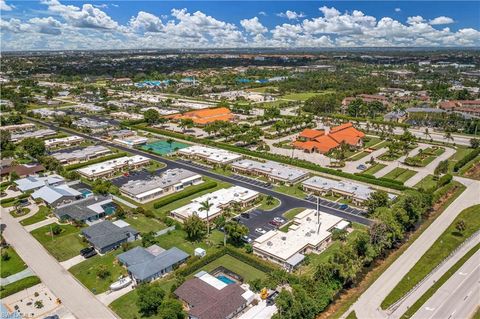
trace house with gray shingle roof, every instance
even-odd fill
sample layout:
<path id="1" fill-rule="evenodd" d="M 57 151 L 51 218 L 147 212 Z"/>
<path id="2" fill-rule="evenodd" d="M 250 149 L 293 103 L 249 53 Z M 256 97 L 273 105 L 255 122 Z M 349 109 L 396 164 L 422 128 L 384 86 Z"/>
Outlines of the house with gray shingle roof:
<path id="1" fill-rule="evenodd" d="M 119 248 L 122 243 L 135 241 L 139 237 L 139 232 L 133 228 L 127 223 L 121 220 L 113 222 L 109 221 L 103 221 L 90 226 L 82 230 L 82 233 L 86 239 L 98 252 L 103 253 Z"/>
<path id="2" fill-rule="evenodd" d="M 104 217 L 110 215 L 114 213 L 116 209 L 116 204 L 114 204 L 112 198 L 109 196 L 91 196 L 84 199 L 74 201 L 71 203 L 59 206 L 55 209 L 54 213 L 59 219 L 66 220 L 74 220 L 84 222 L 92 222 Z"/>
<path id="3" fill-rule="evenodd" d="M 190 255 L 176 247 L 165 250 L 157 245 L 153 245 L 147 248 L 136 247 L 124 253 L 118 255 L 117 259 L 127 268 L 130 275 L 137 283 L 142 282 L 148 282 L 164 275 L 172 271 L 175 267 L 184 262 L 188 259 Z"/>

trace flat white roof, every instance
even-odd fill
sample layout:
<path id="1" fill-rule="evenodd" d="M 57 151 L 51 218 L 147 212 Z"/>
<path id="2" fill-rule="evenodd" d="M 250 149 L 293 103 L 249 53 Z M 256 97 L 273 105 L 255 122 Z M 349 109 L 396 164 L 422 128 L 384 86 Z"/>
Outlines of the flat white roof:
<path id="1" fill-rule="evenodd" d="M 322 212 L 320 212 L 320 224 L 317 223 L 318 217 L 315 209 L 306 209 L 294 218 L 294 223 L 286 233 L 279 230 L 271 230 L 254 240 L 253 246 L 255 250 L 260 250 L 281 260 L 286 261 L 291 258 L 296 254 L 302 251 L 307 245 L 316 246 L 331 236 L 330 229 L 341 222 L 342 218 Z"/>
<path id="2" fill-rule="evenodd" d="M 178 150 L 179 154 L 198 156 L 206 159 L 213 162 L 220 163 L 229 163 L 233 161 L 241 159 L 244 156 L 234 153 L 225 150 L 214 148 L 198 145 L 194 145 Z"/>
<path id="3" fill-rule="evenodd" d="M 126 156 L 91 165 L 78 169 L 77 170 L 79 173 L 88 176 L 99 174 L 120 168 L 127 165 L 133 165 L 142 163 L 150 160 L 146 157 L 138 155 L 132 156 Z"/>
<path id="4" fill-rule="evenodd" d="M 74 150 L 70 152 L 62 151 L 64 152 L 58 152 L 50 155 L 60 161 L 77 160 L 84 160 L 90 157 L 110 153 L 111 151 L 110 149 L 104 146 L 100 145 L 94 145 L 83 148 Z"/>
<path id="5" fill-rule="evenodd" d="M 209 213 L 209 217 L 221 212 L 221 207 L 232 202 L 244 202 L 256 197 L 259 193 L 253 190 L 238 186 L 233 186 L 229 188 L 220 189 L 212 193 L 201 196 L 194 199 L 188 204 L 172 211 L 172 213 L 188 218 L 194 214 L 203 219 L 207 219 L 207 213 L 204 211 L 200 211 L 201 203 L 207 201 L 212 204 Z"/>
<path id="6" fill-rule="evenodd" d="M 247 170 L 251 170 L 267 174 L 275 178 L 288 181 L 295 181 L 308 176 L 309 173 L 307 171 L 295 168 L 282 164 L 272 161 L 262 162 L 248 159 L 244 159 L 239 161 L 232 163 L 232 167 L 237 167 L 241 169 Z"/>
<path id="7" fill-rule="evenodd" d="M 49 139 L 44 141 L 46 146 L 48 147 L 49 146 L 58 144 L 69 143 L 73 142 L 80 141 L 84 140 L 84 138 L 79 136 L 73 135 L 74 136 L 69 136 L 61 138 L 57 138 Z"/>
<path id="8" fill-rule="evenodd" d="M 148 138 L 140 136 L 135 135 L 133 136 L 129 136 L 121 138 L 118 138 L 114 139 L 114 141 L 120 143 L 130 145 L 134 145 L 146 143 L 148 140 Z"/>

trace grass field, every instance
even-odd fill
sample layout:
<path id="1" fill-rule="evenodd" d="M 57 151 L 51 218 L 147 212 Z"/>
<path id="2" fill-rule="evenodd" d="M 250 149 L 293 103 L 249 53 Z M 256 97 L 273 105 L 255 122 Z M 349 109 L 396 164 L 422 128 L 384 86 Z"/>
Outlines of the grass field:
<path id="1" fill-rule="evenodd" d="M 287 94 L 281 97 L 283 98 L 281 99 L 290 100 L 304 101 L 312 97 L 319 95 L 323 95 L 329 93 L 334 93 L 331 91 L 325 91 L 321 92 L 313 92 L 293 93 Z"/>
<path id="2" fill-rule="evenodd" d="M 161 222 L 156 219 L 145 217 L 146 216 L 140 214 L 136 214 L 136 215 L 125 218 L 125 221 L 130 224 L 130 225 L 141 233 L 147 233 L 151 231 L 155 232 L 165 228 L 167 227 Z"/>
<path id="3" fill-rule="evenodd" d="M 456 163 L 457 162 L 464 157 L 471 153 L 474 149 L 460 146 L 459 147 L 458 145 L 457 150 L 454 155 L 453 155 L 448 159 L 449 171 L 451 173 L 453 173 L 453 168 Z"/>
<path id="4" fill-rule="evenodd" d="M 266 211 L 268 211 L 272 210 L 280 205 L 280 200 L 274 197 L 270 204 L 267 201 L 267 196 L 263 196 L 262 202 L 261 202 L 259 207 L 258 208 L 258 209 Z"/>
<path id="5" fill-rule="evenodd" d="M 428 250 L 396 286 L 385 299 L 381 305 L 382 309 L 386 309 L 391 305 L 398 300 L 410 290 L 427 275 L 443 260 L 463 242 L 475 232 L 480 229 L 480 205 L 476 205 L 468 208 L 461 212 L 453 222 L 447 229 L 433 244 Z M 456 222 L 461 219 L 464 220 L 466 225 L 465 231 L 461 234 L 455 228 Z"/>
<path id="6" fill-rule="evenodd" d="M 361 159 L 369 155 L 370 155 L 370 153 L 366 151 L 362 151 L 357 153 L 353 156 L 348 158 L 347 160 L 352 161 L 356 161 Z"/>
<path id="7" fill-rule="evenodd" d="M 263 279 L 266 277 L 265 273 L 229 255 L 223 255 L 223 256 L 206 265 L 200 269 L 205 271 L 210 272 L 217 268 L 221 266 L 243 277 L 244 281 L 248 282 L 255 279 Z M 194 277 L 192 273 L 190 277 Z"/>
<path id="8" fill-rule="evenodd" d="M 383 140 L 378 137 L 372 137 L 368 136 L 367 139 L 369 140 L 364 143 L 364 148 L 369 148 L 373 146 L 382 142 L 382 141 Z"/>
<path id="9" fill-rule="evenodd" d="M 444 283 L 463 266 L 463 264 L 469 260 L 480 248 L 480 244 L 478 244 L 469 251 L 448 270 L 440 277 L 438 281 L 437 281 L 410 307 L 408 309 L 401 317 L 403 319 L 407 319 L 412 317 L 429 298 L 433 296 Z"/>
<path id="10" fill-rule="evenodd" d="M 418 172 L 398 167 L 382 177 L 386 178 L 396 180 L 403 183 L 415 175 Z"/>
<path id="11" fill-rule="evenodd" d="M 45 220 L 50 213 L 50 209 L 48 207 L 44 206 L 40 206 L 39 209 L 39 210 L 36 214 L 21 221 L 20 224 L 25 226 L 27 225 L 31 225 L 39 222 Z"/>
<path id="12" fill-rule="evenodd" d="M 386 165 L 385 164 L 377 163 L 373 164 L 375 165 L 370 166 L 367 170 L 363 171 L 363 173 L 373 175 L 377 172 L 386 167 Z"/>
<path id="13" fill-rule="evenodd" d="M 200 247 L 204 249 L 208 252 L 213 251 L 221 244 L 223 244 L 223 233 L 219 231 L 215 230 L 211 231 L 210 237 L 206 239 L 201 242 L 192 242 L 188 241 L 186 237 L 186 233 L 182 230 L 174 230 L 164 235 L 157 237 L 157 244 L 163 248 L 168 249 L 175 246 L 179 248 L 192 255 L 195 248 Z"/>
<path id="14" fill-rule="evenodd" d="M 62 231 L 59 235 L 51 236 L 50 233 L 50 227 L 54 225 L 48 225 L 30 232 L 58 261 L 64 261 L 69 259 L 78 255 L 81 249 L 87 247 L 87 243 L 84 242 L 80 236 L 80 229 L 70 225 L 60 225 Z"/>
<path id="15" fill-rule="evenodd" d="M 110 252 L 102 256 L 97 255 L 78 264 L 68 270 L 86 287 L 95 294 L 103 293 L 109 289 L 109 285 L 117 280 L 120 276 L 128 274 L 127 273 L 126 269 L 122 267 L 118 262 L 117 264 L 115 257 L 119 254 L 123 252 L 123 250 L 120 249 Z M 98 271 L 103 268 L 108 269 L 109 275 L 102 279 L 97 274 Z"/>
<path id="16" fill-rule="evenodd" d="M 286 219 L 291 220 L 298 214 L 306 209 L 307 208 L 303 208 L 299 207 L 301 208 L 294 208 L 284 213 L 283 215 Z"/>
<path id="17" fill-rule="evenodd" d="M 418 188 L 416 189 L 422 188 L 425 190 L 433 188 L 437 185 L 437 181 L 435 179 L 434 175 L 429 174 L 413 187 Z"/>
<path id="18" fill-rule="evenodd" d="M 8 296 L 38 284 L 42 281 L 36 276 L 31 276 L 22 279 L 10 284 L 1 287 L 0 292 L 0 298 L 4 298 Z"/>
<path id="19" fill-rule="evenodd" d="M 6 248 L 1 248 L 0 252 L 2 256 L 2 259 L 0 263 L 0 277 L 5 278 L 9 276 L 19 272 L 27 268 L 26 264 L 23 261 L 11 246 Z M 3 260 L 4 254 L 8 254 L 9 258 L 8 260 Z"/>
<path id="20" fill-rule="evenodd" d="M 305 193 L 299 186 L 301 187 L 301 184 L 296 184 L 292 186 L 282 185 L 278 185 L 273 187 L 274 191 L 280 192 L 289 195 L 300 198 L 304 198 L 306 194 Z"/>

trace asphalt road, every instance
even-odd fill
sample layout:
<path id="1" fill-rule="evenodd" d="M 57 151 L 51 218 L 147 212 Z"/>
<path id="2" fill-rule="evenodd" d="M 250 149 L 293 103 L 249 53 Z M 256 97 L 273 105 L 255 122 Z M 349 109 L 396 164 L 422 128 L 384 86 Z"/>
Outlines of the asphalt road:
<path id="1" fill-rule="evenodd" d="M 441 288 L 437 290 L 435 294 L 420 308 L 412 318 L 416 319 L 445 318 L 452 319 L 462 319 L 471 318 L 474 312 L 480 304 L 480 250 L 478 250 L 462 267 L 443 284 Z"/>
<path id="2" fill-rule="evenodd" d="M 33 122 L 46 126 L 49 128 L 65 132 L 83 137 L 86 139 L 90 139 L 115 148 L 138 155 L 141 155 L 156 161 L 164 163 L 170 168 L 181 168 L 189 170 L 205 176 L 254 190 L 264 194 L 273 196 L 281 201 L 281 205 L 278 209 L 284 212 L 297 207 L 316 208 L 316 205 L 310 201 L 294 197 L 281 193 L 275 191 L 270 188 L 264 187 L 244 180 L 215 173 L 208 169 L 197 165 L 192 165 L 187 162 L 167 159 L 158 155 L 132 148 L 124 147 L 120 145 L 109 142 L 93 136 L 62 127 L 36 119 L 28 118 Z M 338 216 L 351 221 L 366 225 L 369 225 L 373 222 L 368 218 L 339 209 L 321 204 L 319 209 L 323 212 Z"/>
<path id="3" fill-rule="evenodd" d="M 76 318 L 83 319 L 99 319 L 116 318 L 116 316 L 109 308 L 104 305 L 66 270 L 59 264 L 57 260 L 48 253 L 43 246 L 14 219 L 6 209 L 2 208 L 1 221 L 4 228 L 3 234 L 6 240 L 15 250 L 24 261 L 36 274 L 41 280 L 62 302 L 70 312 L 74 314 Z"/>

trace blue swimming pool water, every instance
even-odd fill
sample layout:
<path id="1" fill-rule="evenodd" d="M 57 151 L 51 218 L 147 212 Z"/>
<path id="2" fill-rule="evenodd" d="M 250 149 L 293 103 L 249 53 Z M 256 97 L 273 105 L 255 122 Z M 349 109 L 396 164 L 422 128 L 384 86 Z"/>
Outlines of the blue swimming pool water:
<path id="1" fill-rule="evenodd" d="M 87 189 L 79 189 L 79 192 L 84 196 L 82 197 L 86 198 L 93 194 L 93 192 Z"/>
<path id="2" fill-rule="evenodd" d="M 215 277 L 228 285 L 230 284 L 234 284 L 235 282 L 235 281 L 223 275 L 218 275 L 220 276 Z"/>

